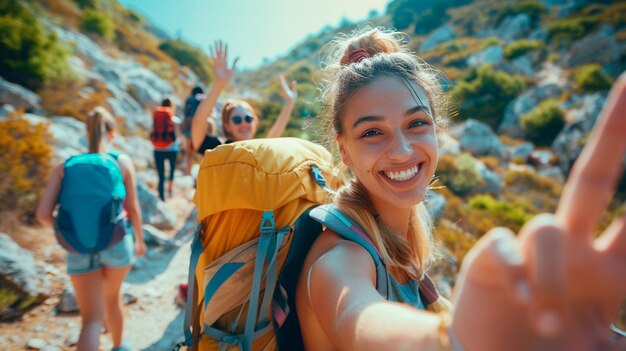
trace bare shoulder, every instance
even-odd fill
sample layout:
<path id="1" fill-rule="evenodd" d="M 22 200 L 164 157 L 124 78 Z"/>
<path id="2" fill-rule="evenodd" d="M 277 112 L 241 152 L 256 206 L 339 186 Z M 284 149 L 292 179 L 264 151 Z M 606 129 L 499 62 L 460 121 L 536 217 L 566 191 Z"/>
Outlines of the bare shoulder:
<path id="1" fill-rule="evenodd" d="M 122 153 L 121 152 L 117 158 L 117 160 L 120 166 L 120 169 L 124 177 L 134 172 L 134 168 L 132 160 L 129 155 Z"/>

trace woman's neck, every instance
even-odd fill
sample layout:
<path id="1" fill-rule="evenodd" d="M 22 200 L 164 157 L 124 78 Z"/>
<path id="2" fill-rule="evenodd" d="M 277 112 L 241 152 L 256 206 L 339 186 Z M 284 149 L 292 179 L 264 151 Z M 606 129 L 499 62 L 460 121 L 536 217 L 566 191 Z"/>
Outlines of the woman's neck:
<path id="1" fill-rule="evenodd" d="M 399 235 L 406 236 L 408 232 L 410 217 L 412 208 L 397 208 L 386 205 L 378 205 L 374 204 L 374 207 L 379 218 L 386 226 L 394 232 Z"/>

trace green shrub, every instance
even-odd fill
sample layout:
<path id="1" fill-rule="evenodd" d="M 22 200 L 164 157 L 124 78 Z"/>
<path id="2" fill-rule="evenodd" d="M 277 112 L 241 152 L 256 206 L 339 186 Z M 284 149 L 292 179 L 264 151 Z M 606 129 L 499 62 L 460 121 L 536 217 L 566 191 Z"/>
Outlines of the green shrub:
<path id="1" fill-rule="evenodd" d="M 34 90 L 38 90 L 43 84 L 72 73 L 68 61 L 69 49 L 59 41 L 56 33 L 50 31 L 38 19 L 32 6 L 25 6 L 22 1 L 14 0 L 0 1 L 0 53 L 0 76 L 6 79 Z"/>
<path id="2" fill-rule="evenodd" d="M 539 176 L 537 173 L 529 171 L 510 171 L 505 174 L 503 188 L 506 192 L 502 195 L 509 200 L 527 204 L 532 207 L 538 212 L 554 212 L 556 208 L 562 189 L 562 185 L 553 179 Z"/>
<path id="3" fill-rule="evenodd" d="M 555 21 L 553 23 L 549 24 L 547 29 L 550 40 L 555 41 L 572 41 L 580 38 L 584 36 L 592 30 L 598 25 L 598 20 L 594 17 L 584 16 L 580 17 L 568 18 Z"/>
<path id="4" fill-rule="evenodd" d="M 164 41 L 159 45 L 159 49 L 175 59 L 179 64 L 188 66 L 200 79 L 202 81 L 208 84 L 212 80 L 211 73 L 211 69 L 209 65 L 209 57 L 199 49 L 179 39 L 169 40 Z"/>
<path id="5" fill-rule="evenodd" d="M 100 0 L 74 0 L 79 6 L 80 8 L 87 9 L 95 9 L 100 8 L 101 2 L 100 4 Z"/>
<path id="6" fill-rule="evenodd" d="M 504 50 L 504 54 L 506 58 L 510 59 L 514 59 L 534 50 L 542 49 L 545 47 L 545 43 L 535 40 L 520 40 L 512 43 L 506 46 Z"/>
<path id="7" fill-rule="evenodd" d="M 106 13 L 102 11 L 94 9 L 85 9 L 82 16 L 81 23 L 81 28 L 86 31 L 96 34 L 108 40 L 113 39 L 114 35 L 114 26 L 112 21 Z"/>
<path id="8" fill-rule="evenodd" d="M 579 91 L 590 92 L 602 91 L 610 88 L 613 83 L 613 79 L 601 70 L 603 69 L 597 64 L 587 64 L 576 69 L 574 76 L 576 87 Z"/>
<path id="9" fill-rule="evenodd" d="M 0 121 L 0 150 L 4 150 L 0 155 L 0 199 L 0 212 L 4 217 L 11 213 L 21 221 L 32 222 L 40 193 L 46 182 L 50 167 L 52 152 L 50 145 L 51 137 L 44 124 L 33 125 L 26 119 L 14 113 L 6 119 Z"/>
<path id="10" fill-rule="evenodd" d="M 546 6 L 542 3 L 538 1 L 532 0 L 526 0 L 512 3 L 507 5 L 498 12 L 495 18 L 496 25 L 500 24 L 506 17 L 517 14 L 524 13 L 530 17 L 532 25 L 536 25 L 539 20 L 540 16 L 547 11 Z"/>
<path id="11" fill-rule="evenodd" d="M 465 153 L 456 157 L 449 155 L 442 155 L 439 160 L 436 175 L 440 178 L 441 182 L 455 194 L 459 196 L 465 196 L 469 194 L 479 186 L 481 182 L 481 178 L 480 175 L 476 169 L 475 161 L 471 155 Z"/>
<path id="12" fill-rule="evenodd" d="M 477 240 L 475 236 L 469 235 L 465 233 L 457 227 L 449 223 L 442 222 L 436 227 L 435 236 L 455 257 L 458 263 L 463 262 L 463 259 L 469 250 L 473 247 Z"/>
<path id="13" fill-rule="evenodd" d="M 491 229 L 497 226 L 504 226 L 516 232 L 520 230 L 524 223 L 530 219 L 536 213 L 528 206 L 521 203 L 506 201 L 499 201 L 488 195 L 478 195 L 471 198 L 466 209 L 467 217 L 467 224 L 477 235 L 482 235 Z"/>
<path id="14" fill-rule="evenodd" d="M 490 65 L 483 65 L 483 66 L 471 69 L 457 81 L 457 85 L 451 89 L 452 96 L 455 100 L 460 102 L 459 109 L 461 119 L 474 118 L 484 122 L 496 129 L 499 125 L 502 119 L 503 112 L 507 104 L 524 90 L 525 84 L 523 80 L 517 76 L 513 76 L 503 72 L 498 71 L 494 71 Z"/>
<path id="15" fill-rule="evenodd" d="M 521 116 L 521 124 L 526 133 L 526 136 L 534 143 L 539 146 L 550 146 L 564 126 L 564 114 L 556 100 L 549 99 L 543 101 L 536 107 L 528 113 Z"/>

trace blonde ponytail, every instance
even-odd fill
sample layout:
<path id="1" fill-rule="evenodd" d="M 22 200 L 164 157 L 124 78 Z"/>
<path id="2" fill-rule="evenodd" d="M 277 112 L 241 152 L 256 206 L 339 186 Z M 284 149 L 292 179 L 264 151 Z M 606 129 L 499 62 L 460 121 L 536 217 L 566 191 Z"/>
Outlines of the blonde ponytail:
<path id="1" fill-rule="evenodd" d="M 102 142 L 107 133 L 113 131 L 116 127 L 114 117 L 104 108 L 99 106 L 93 109 L 89 114 L 87 120 L 88 148 L 88 153 L 100 153 L 104 152 L 102 145 Z"/>

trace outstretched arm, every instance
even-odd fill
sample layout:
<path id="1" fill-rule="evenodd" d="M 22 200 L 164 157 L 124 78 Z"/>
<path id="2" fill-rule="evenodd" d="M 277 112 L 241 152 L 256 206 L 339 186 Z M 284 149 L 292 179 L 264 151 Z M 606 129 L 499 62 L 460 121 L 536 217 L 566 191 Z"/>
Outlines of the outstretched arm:
<path id="1" fill-rule="evenodd" d="M 375 289 L 376 272 L 373 261 L 367 252 L 357 244 L 344 241 L 323 254 L 313 262 L 308 270 L 303 270 L 301 274 L 307 274 L 306 279 L 300 278 L 297 295 L 306 291 L 309 307 L 304 310 L 304 318 L 309 319 L 309 313 L 313 314 L 315 319 L 331 343 L 334 350 L 419 350 L 440 351 L 438 330 L 441 320 L 438 315 L 416 309 L 404 304 L 386 301 Z M 312 339 L 314 335 L 305 335 L 305 339 Z M 303 284 L 307 285 L 305 291 Z"/>
<path id="2" fill-rule="evenodd" d="M 288 84 L 283 73 L 282 72 L 279 76 L 281 83 L 282 91 L 281 89 L 281 94 L 285 100 L 285 103 L 277 119 L 267 134 L 268 138 L 280 137 L 282 135 L 286 128 L 297 98 L 297 83 L 295 80 L 291 82 L 291 85 Z"/>
<path id="3" fill-rule="evenodd" d="M 201 102 L 196 111 L 193 118 L 191 132 L 191 138 L 193 149 L 197 150 L 200 146 L 207 132 L 214 131 L 214 127 L 208 119 L 214 108 L 218 98 L 222 90 L 234 76 L 234 72 L 238 57 L 236 57 L 231 68 L 228 67 L 228 47 L 223 41 L 216 41 L 212 47 L 210 47 L 214 81 L 205 99 Z"/>

